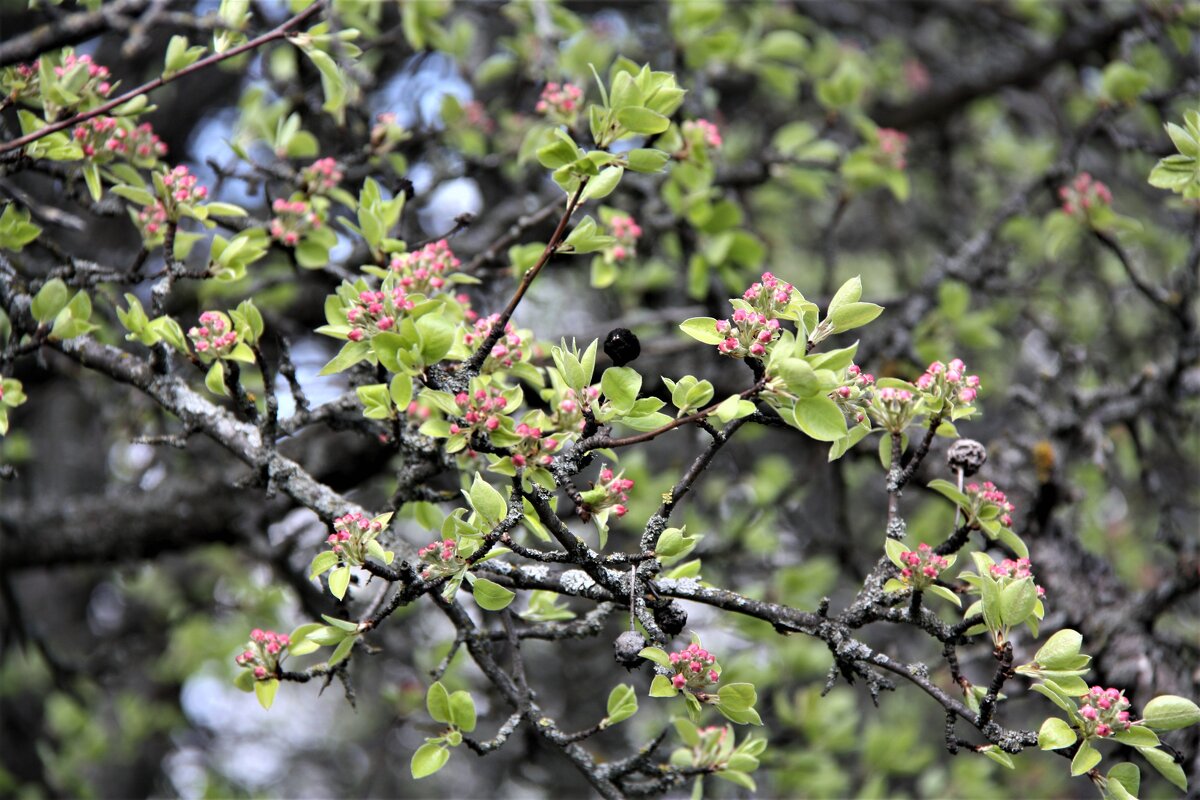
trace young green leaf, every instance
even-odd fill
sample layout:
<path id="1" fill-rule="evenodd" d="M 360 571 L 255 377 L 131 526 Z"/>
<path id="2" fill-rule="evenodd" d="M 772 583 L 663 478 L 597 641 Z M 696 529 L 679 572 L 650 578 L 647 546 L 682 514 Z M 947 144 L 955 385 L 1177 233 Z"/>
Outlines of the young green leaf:
<path id="1" fill-rule="evenodd" d="M 449 749 L 439 742 L 427 742 L 415 751 L 410 762 L 410 771 L 414 779 L 421 779 L 433 774 L 442 768 L 448 760 L 450 755 Z"/>
<path id="2" fill-rule="evenodd" d="M 482 609 L 490 611 L 498 611 L 507 607 L 515 597 L 515 593 L 489 580 L 482 578 L 477 578 L 472 585 L 472 589 L 475 601 Z"/>
<path id="3" fill-rule="evenodd" d="M 1077 739 L 1077 733 L 1064 721 L 1056 717 L 1052 717 L 1045 720 L 1038 733 L 1038 744 L 1041 750 L 1053 750 L 1067 747 L 1075 743 Z"/>

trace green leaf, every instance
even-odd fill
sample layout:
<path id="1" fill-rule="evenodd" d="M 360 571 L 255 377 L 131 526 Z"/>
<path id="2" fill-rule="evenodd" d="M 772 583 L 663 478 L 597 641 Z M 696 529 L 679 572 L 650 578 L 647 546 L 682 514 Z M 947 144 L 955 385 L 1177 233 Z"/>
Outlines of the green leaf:
<path id="1" fill-rule="evenodd" d="M 1053 702 L 1061 709 L 1070 713 L 1074 713 L 1077 707 L 1062 693 L 1056 691 L 1050 686 L 1039 684 L 1035 684 L 1030 688 L 1034 691 L 1048 698 Z"/>
<path id="2" fill-rule="evenodd" d="M 1010 754 L 993 745 L 989 745 L 980 750 L 984 755 L 1009 769 L 1015 769 L 1015 765 Z"/>
<path id="3" fill-rule="evenodd" d="M 718 332 L 716 327 L 717 319 L 709 317 L 694 317 L 686 320 L 679 326 L 682 331 L 693 338 L 705 344 L 715 345 L 724 341 L 725 337 Z"/>
<path id="4" fill-rule="evenodd" d="M 1166 779 L 1182 791 L 1187 791 L 1187 778 L 1181 766 L 1167 753 L 1155 748 L 1138 748 L 1141 755 Z"/>
<path id="5" fill-rule="evenodd" d="M 436 313 L 429 313 L 416 320 L 415 325 L 422 341 L 421 354 L 425 364 L 434 364 L 441 360 L 450 350 L 454 343 L 455 337 L 455 327 L 451 322 L 441 315 Z"/>
<path id="6" fill-rule="evenodd" d="M 670 154 L 656 149 L 635 149 L 627 152 L 627 162 L 629 170 L 640 173 L 656 173 L 662 171 L 670 160 Z"/>
<path id="7" fill-rule="evenodd" d="M 695 544 L 695 539 L 687 535 L 683 529 L 677 528 L 667 528 L 659 537 L 654 549 L 655 555 L 660 558 L 673 558 L 685 555 Z"/>
<path id="8" fill-rule="evenodd" d="M 925 591 L 953 603 L 961 609 L 962 603 L 960 596 L 948 588 L 936 584 L 928 586 Z"/>
<path id="9" fill-rule="evenodd" d="M 37 322 L 44 324 L 52 321 L 67 304 L 69 297 L 69 289 L 62 280 L 55 278 L 45 283 L 34 297 L 31 306 L 31 312 Z"/>
<path id="10" fill-rule="evenodd" d="M 624 168 L 620 166 L 610 166 L 600 171 L 599 175 L 589 180 L 583 191 L 580 199 L 580 203 L 592 200 L 605 198 L 614 191 L 619 183 L 624 172 Z"/>
<path id="11" fill-rule="evenodd" d="M 1009 584 L 1001 592 L 1001 619 L 1004 624 L 1011 627 L 1019 625 L 1027 620 L 1032 613 L 1037 602 L 1037 596 L 1036 587 L 1031 578 L 1025 578 Z"/>
<path id="12" fill-rule="evenodd" d="M 212 393 L 228 397 L 229 393 L 224 378 L 225 376 L 223 364 L 219 359 L 213 363 L 206 374 L 205 381 L 205 385 Z"/>
<path id="13" fill-rule="evenodd" d="M 257 700 L 262 707 L 267 710 L 271 708 L 279 686 L 279 680 L 272 678 L 272 679 L 256 681 L 254 685 L 254 689 Z"/>
<path id="14" fill-rule="evenodd" d="M 778 362 L 778 373 L 783 379 L 789 391 L 799 397 L 810 397 L 820 391 L 821 384 L 816 372 L 808 362 L 801 358 L 788 358 Z"/>
<path id="15" fill-rule="evenodd" d="M 663 649 L 656 647 L 646 647 L 639 652 L 639 656 L 645 659 L 664 667 L 670 667 L 671 663 L 668 655 Z"/>
<path id="16" fill-rule="evenodd" d="M 755 705 L 757 698 L 755 687 L 749 683 L 732 683 L 721 687 L 718 692 L 718 696 L 723 707 L 735 711 L 743 711 L 751 708 Z"/>
<path id="17" fill-rule="evenodd" d="M 1106 776 L 1109 793 L 1117 800 L 1136 800 L 1140 787 L 1140 770 L 1134 763 L 1125 762 L 1112 767 Z"/>
<path id="18" fill-rule="evenodd" d="M 322 613 L 322 617 L 329 625 L 346 632 L 357 633 L 360 625 L 356 622 L 334 618 Z"/>
<path id="19" fill-rule="evenodd" d="M 254 363 L 255 359 L 252 349 L 244 343 L 239 342 L 229 354 L 223 357 L 227 359 L 245 363 Z"/>
<path id="20" fill-rule="evenodd" d="M 760 716 L 754 708 L 740 709 L 731 708 L 723 704 L 718 704 L 717 708 L 720 713 L 728 719 L 736 724 L 743 725 L 751 724 L 760 726 L 763 724 Z M 697 713 L 699 703 L 697 703 Z"/>
<path id="21" fill-rule="evenodd" d="M 902 568 L 906 566 L 902 560 L 901 556 L 909 550 L 904 543 L 897 539 L 889 538 L 885 542 L 885 551 L 890 561 L 896 566 Z"/>
<path id="22" fill-rule="evenodd" d="M 388 388 L 385 384 L 371 384 L 373 385 L 358 386 L 355 390 L 357 397 L 364 407 L 364 416 L 373 419 L 386 419 L 391 416 L 392 410 Z"/>
<path id="23" fill-rule="evenodd" d="M 613 405 L 618 414 L 624 415 L 632 409 L 641 386 L 642 376 L 630 367 L 609 367 L 603 374 L 601 380 L 601 386 L 603 394 Z"/>
<path id="24" fill-rule="evenodd" d="M 432 684 L 427 691 L 426 702 L 428 712 L 431 718 L 438 722 L 447 724 L 451 722 L 450 701 L 450 694 L 440 681 Z"/>
<path id="25" fill-rule="evenodd" d="M 1138 725 L 1135 725 L 1126 730 L 1115 733 L 1113 737 L 1115 740 L 1127 745 L 1138 747 L 1155 747 L 1160 744 L 1159 737 L 1149 728 Z"/>
<path id="26" fill-rule="evenodd" d="M 969 509 L 970 502 L 966 495 L 958 490 L 956 486 L 948 481 L 941 479 L 936 479 L 927 484 L 928 488 L 939 493 L 946 497 L 956 504 L 965 509 Z"/>
<path id="27" fill-rule="evenodd" d="M 554 141 L 538 149 L 535 154 L 539 164 L 548 169 L 557 169 L 572 163 L 579 157 L 578 149 L 570 143 L 556 138 Z"/>
<path id="28" fill-rule="evenodd" d="M 309 578 L 313 579 L 327 571 L 337 564 L 338 560 L 338 554 L 328 550 L 320 553 L 315 556 L 310 565 Z"/>
<path id="29" fill-rule="evenodd" d="M 656 674 L 652 682 L 649 692 L 649 696 L 654 697 L 675 697 L 680 692 L 672 684 L 670 680 L 665 676 L 660 674 Z"/>
<path id="30" fill-rule="evenodd" d="M 348 587 L 351 575 L 351 570 L 349 566 L 343 566 L 333 570 L 329 575 L 328 580 L 330 593 L 341 601 L 344 597 Z"/>
<path id="31" fill-rule="evenodd" d="M 617 109 L 616 116 L 617 121 L 630 132 L 642 134 L 656 134 L 665 131 L 670 125 L 669 119 L 665 116 L 644 107 L 632 106 Z"/>
<path id="32" fill-rule="evenodd" d="M 1183 697 L 1171 695 L 1163 695 L 1154 698 L 1146 704 L 1143 713 L 1143 718 L 1147 726 L 1156 730 L 1173 730 L 1189 726 L 1200 722 L 1200 708 L 1193 702 Z"/>
<path id="33" fill-rule="evenodd" d="M 1035 655 L 1034 660 L 1039 666 L 1049 669 L 1071 669 L 1070 665 L 1078 657 L 1080 648 L 1082 644 L 1082 635 L 1071 629 L 1063 629 L 1051 636 Z"/>
<path id="34" fill-rule="evenodd" d="M 1056 717 L 1052 717 L 1045 720 L 1038 733 L 1038 744 L 1041 750 L 1053 750 L 1067 747 L 1075 743 L 1077 739 L 1077 734 L 1068 723 Z"/>
<path id="35" fill-rule="evenodd" d="M 370 350 L 370 343 L 366 341 L 355 342 L 349 341 L 341 349 L 338 354 L 323 367 L 318 375 L 324 376 L 338 373 L 348 369 L 368 357 Z"/>
<path id="36" fill-rule="evenodd" d="M 860 276 L 855 276 L 841 285 L 831 300 L 827 310 L 827 317 L 832 316 L 835 311 L 847 304 L 856 302 L 860 299 L 862 291 L 862 285 Z"/>
<path id="37" fill-rule="evenodd" d="M 797 427 L 812 438 L 823 442 L 834 442 L 846 436 L 848 431 L 844 415 L 836 403 L 826 395 L 797 399 L 794 409 L 794 417 Z"/>
<path id="38" fill-rule="evenodd" d="M 1090 743 L 1085 740 L 1080 744 L 1079 748 L 1071 762 L 1071 772 L 1072 776 L 1079 776 L 1091 770 L 1101 761 L 1102 757 L 1099 751 L 1092 747 Z"/>
<path id="39" fill-rule="evenodd" d="M 89 163 L 84 166 L 83 173 L 86 185 L 93 200 L 97 202 L 101 199 L 102 193 L 102 189 L 101 178 L 98 166 L 94 163 Z"/>
<path id="40" fill-rule="evenodd" d="M 470 733 L 475 730 L 477 720 L 475 704 L 470 694 L 460 689 L 449 696 L 449 722 L 462 732 Z"/>
<path id="41" fill-rule="evenodd" d="M 501 493 L 493 487 L 476 472 L 469 494 L 472 505 L 480 515 L 493 524 L 505 518 L 507 511 L 507 505 Z"/>
<path id="42" fill-rule="evenodd" d="M 477 578 L 472 585 L 472 589 L 475 601 L 483 610 L 496 611 L 504 609 L 515 599 L 515 593 L 489 580 L 482 578 Z"/>
<path id="43" fill-rule="evenodd" d="M 752 792 L 756 792 L 756 783 L 750 776 L 743 772 L 726 768 L 715 772 L 716 777 L 729 781 Z"/>
<path id="44" fill-rule="evenodd" d="M 339 642 L 330 656 L 328 663 L 331 666 L 340 662 L 346 658 L 350 653 L 356 641 L 356 637 L 351 636 L 347 636 Z"/>
<path id="45" fill-rule="evenodd" d="M 835 332 L 844 332 L 869 323 L 878 317 L 882 313 L 883 307 L 876 304 L 862 302 L 846 303 L 828 315 L 828 320 L 832 325 Z"/>
<path id="46" fill-rule="evenodd" d="M 406 411 L 412 400 L 413 394 L 413 382 L 412 377 L 406 374 L 399 374 L 392 379 L 389 385 L 389 393 L 392 401 L 398 410 L 402 412 Z"/>
<path id="47" fill-rule="evenodd" d="M 206 205 L 207 210 L 210 217 L 217 216 L 231 218 L 248 216 L 248 212 L 240 206 L 228 203 L 218 202 L 211 202 Z"/>
<path id="48" fill-rule="evenodd" d="M 620 684 L 612 689 L 607 701 L 607 715 L 600 724 L 603 729 L 619 723 L 633 716 L 638 711 L 638 704 L 635 689 L 627 684 Z"/>
<path id="49" fill-rule="evenodd" d="M 449 749 L 438 742 L 428 742 L 415 751 L 410 762 L 410 771 L 414 779 L 421 779 L 433 774 L 442 768 L 448 760 L 450 755 Z M 406 8 L 417 4 L 406 4 Z"/>

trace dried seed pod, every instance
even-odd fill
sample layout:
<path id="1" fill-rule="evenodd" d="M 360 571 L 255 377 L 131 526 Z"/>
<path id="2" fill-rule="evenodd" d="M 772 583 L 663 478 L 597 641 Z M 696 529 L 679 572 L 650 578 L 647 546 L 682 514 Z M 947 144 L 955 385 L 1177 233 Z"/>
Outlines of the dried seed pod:
<path id="1" fill-rule="evenodd" d="M 636 631 L 626 631 L 615 640 L 614 647 L 615 657 L 617 662 L 628 669 L 633 669 L 645 661 L 640 655 L 641 650 L 646 647 L 646 639 Z"/>
<path id="2" fill-rule="evenodd" d="M 681 604 L 674 601 L 653 610 L 654 620 L 667 635 L 673 636 L 682 632 L 687 623 L 688 616 L 686 611 Z"/>
<path id="3" fill-rule="evenodd" d="M 987 460 L 987 450 L 979 441 L 964 438 L 956 441 L 949 449 L 947 455 L 947 462 L 953 471 L 961 470 L 964 476 L 975 475 Z"/>

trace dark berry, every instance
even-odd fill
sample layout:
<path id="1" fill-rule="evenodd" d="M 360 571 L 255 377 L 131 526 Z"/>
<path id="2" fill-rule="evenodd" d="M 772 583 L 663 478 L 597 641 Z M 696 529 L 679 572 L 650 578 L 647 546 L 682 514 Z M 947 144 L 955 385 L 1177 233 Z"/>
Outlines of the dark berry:
<path id="1" fill-rule="evenodd" d="M 688 616 L 686 611 L 680 603 L 673 601 L 663 606 L 653 609 L 654 620 L 667 635 L 674 636 L 682 632 L 687 623 Z"/>
<path id="2" fill-rule="evenodd" d="M 616 328 L 609 332 L 605 340 L 603 347 L 605 354 L 609 356 L 615 366 L 621 367 L 637 359 L 641 351 L 640 343 L 636 335 L 630 330 L 623 328 Z"/>
<path id="3" fill-rule="evenodd" d="M 642 634 L 635 631 L 626 631 L 615 640 L 614 649 L 617 662 L 628 669 L 632 669 L 640 665 L 644 660 L 640 655 L 641 650 L 646 647 L 646 641 Z"/>

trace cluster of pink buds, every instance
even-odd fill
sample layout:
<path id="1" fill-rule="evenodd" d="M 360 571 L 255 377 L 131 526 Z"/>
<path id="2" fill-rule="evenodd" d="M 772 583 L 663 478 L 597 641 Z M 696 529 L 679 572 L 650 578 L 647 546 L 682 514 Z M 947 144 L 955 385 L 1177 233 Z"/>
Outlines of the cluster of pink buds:
<path id="1" fill-rule="evenodd" d="M 1013 521 L 1011 515 L 1015 508 L 1004 492 L 1000 490 L 991 482 L 984 482 L 983 484 L 971 483 L 966 486 L 966 492 L 971 501 L 977 515 L 985 503 L 994 505 L 999 507 L 1000 512 L 999 521 L 1006 526 L 1011 526 Z"/>
<path id="2" fill-rule="evenodd" d="M 482 368 L 483 373 L 491 372 L 501 367 L 510 368 L 517 362 L 521 361 L 526 353 L 523 347 L 525 341 L 521 333 L 510 322 L 505 325 L 503 334 L 492 348 Z M 473 348 L 486 340 L 493 326 L 499 320 L 499 313 L 475 320 L 473 329 L 464 334 L 464 344 Z"/>
<path id="3" fill-rule="evenodd" d="M 722 137 L 716 124 L 704 119 L 686 120 L 681 127 L 685 138 L 696 139 L 707 147 L 715 150 L 722 146 Z"/>
<path id="4" fill-rule="evenodd" d="M 274 215 L 269 224 L 269 231 L 273 239 L 287 246 L 295 247 L 307 233 L 322 226 L 322 220 L 312 204 L 303 200 L 288 200 L 279 198 L 273 201 L 272 208 Z"/>
<path id="5" fill-rule="evenodd" d="M 229 354 L 239 342 L 239 335 L 232 327 L 228 317 L 219 312 L 208 311 L 201 314 L 199 318 L 200 325 L 189 329 L 188 334 L 197 352 L 206 359 L 218 358 Z"/>
<path id="6" fill-rule="evenodd" d="M 550 82 L 545 86 L 535 107 L 537 113 L 563 120 L 573 120 L 579 110 L 583 96 L 583 90 L 579 87 L 570 83 L 560 84 L 556 82 Z"/>
<path id="7" fill-rule="evenodd" d="M 968 375 L 963 360 L 955 358 L 947 364 L 937 361 L 932 362 L 916 382 L 917 387 L 923 391 L 948 399 L 952 403 L 956 402 L 969 405 L 976 399 L 980 385 L 979 375 Z"/>
<path id="8" fill-rule="evenodd" d="M 64 59 L 62 65 L 54 68 L 55 76 L 61 77 L 75 68 L 81 66 L 85 68 L 89 79 L 83 91 L 90 89 L 99 95 L 105 96 L 113 89 L 109 79 L 111 75 L 107 67 L 102 66 L 94 62 L 90 55 L 75 56 L 74 53 L 68 53 Z M 40 68 L 40 63 L 35 62 L 35 66 Z"/>
<path id="9" fill-rule="evenodd" d="M 515 466 L 522 468 L 531 463 L 544 466 L 553 462 L 552 452 L 558 447 L 559 441 L 552 437 L 543 437 L 543 432 L 540 428 L 531 426 L 525 423 L 519 423 L 515 429 L 515 433 L 522 441 L 513 446 L 513 454 L 511 458 Z"/>
<path id="10" fill-rule="evenodd" d="M 463 562 L 457 555 L 457 543 L 452 539 L 445 539 L 426 545 L 418 550 L 418 557 L 428 565 L 421 572 L 421 577 L 426 580 L 437 577 L 452 575 L 456 573 L 461 569 Z"/>
<path id="11" fill-rule="evenodd" d="M 878 399 L 884 403 L 893 404 L 904 404 L 911 403 L 913 399 L 913 393 L 907 390 L 893 388 L 889 388 L 880 389 L 877 394 Z"/>
<path id="12" fill-rule="evenodd" d="M 992 577 L 998 580 L 1021 580 L 1027 578 L 1033 578 L 1032 566 L 1029 558 L 1020 558 L 1016 560 L 1006 559 L 999 563 L 992 564 L 989 570 Z M 1045 589 L 1039 585 L 1035 587 L 1039 597 L 1044 597 Z"/>
<path id="13" fill-rule="evenodd" d="M 717 658 L 697 644 L 691 644 L 686 649 L 669 654 L 669 660 L 676 673 L 671 679 L 672 686 L 680 690 L 687 689 L 694 692 L 703 690 L 719 680 L 719 671 L 714 668 Z"/>
<path id="14" fill-rule="evenodd" d="M 168 219 L 167 210 L 161 201 L 156 200 L 151 204 L 143 207 L 136 215 L 137 223 L 143 234 L 143 238 L 149 243 L 157 242 L 161 239 Z"/>
<path id="15" fill-rule="evenodd" d="M 388 267 L 398 276 L 397 281 L 408 293 L 430 294 L 434 291 L 442 289 L 446 284 L 446 275 L 456 270 L 461 264 L 460 260 L 455 256 L 446 240 L 442 239 L 411 252 L 393 255 Z"/>
<path id="16" fill-rule="evenodd" d="M 879 160 L 886 166 L 899 170 L 905 169 L 907 164 L 906 157 L 908 142 L 908 135 L 894 129 L 882 128 L 877 131 L 877 142 L 880 156 Z"/>
<path id="17" fill-rule="evenodd" d="M 905 565 L 900 572 L 902 580 L 917 589 L 922 589 L 933 583 L 941 572 L 950 566 L 950 560 L 935 553 L 928 544 L 920 543 L 916 551 L 908 550 L 900 554 L 899 558 Z"/>
<path id="18" fill-rule="evenodd" d="M 456 423 L 451 424 L 449 430 L 452 435 L 462 433 L 468 436 L 475 432 L 489 432 L 497 430 L 501 425 L 507 408 L 508 402 L 499 389 L 490 386 L 486 388 L 476 388 L 473 393 L 459 392 L 455 397 L 455 404 L 461 411 L 461 416 L 466 425 L 462 426 Z"/>
<path id="19" fill-rule="evenodd" d="M 399 286 L 387 291 L 362 291 L 346 311 L 346 317 L 353 329 L 346 335 L 350 341 L 359 342 L 379 332 L 391 330 L 396 324 L 401 313 L 412 309 L 416 305 Z"/>
<path id="20" fill-rule="evenodd" d="M 919 408 L 914 393 L 904 388 L 886 387 L 876 389 L 868 407 L 869 414 L 889 433 L 901 433 L 912 421 Z"/>
<path id="21" fill-rule="evenodd" d="M 785 311 L 792 298 L 794 288 L 791 284 L 778 279 L 770 272 L 764 272 L 759 281 L 751 285 L 743 294 L 743 300 L 749 303 L 757 310 L 770 318 L 778 317 Z"/>
<path id="22" fill-rule="evenodd" d="M 632 489 L 635 481 L 623 477 L 623 473 L 614 473 L 611 468 L 605 466 L 599 472 L 599 483 L 586 493 L 587 504 L 593 512 L 611 508 L 613 514 L 619 518 L 627 514 L 628 491 Z"/>
<path id="23" fill-rule="evenodd" d="M 575 390 L 569 388 L 564 390 L 562 398 L 556 406 L 556 428 L 565 431 L 583 430 L 586 425 L 585 410 L 591 406 L 592 402 L 599 399 L 600 391 L 598 387 L 592 386 L 585 389 L 586 399 L 581 401 Z"/>
<path id="24" fill-rule="evenodd" d="M 476 101 L 471 101 L 463 105 L 464 119 L 469 126 L 489 135 L 494 132 L 496 127 L 495 122 L 487 113 L 486 108 L 482 102 Z"/>
<path id="25" fill-rule="evenodd" d="M 383 529 L 383 524 L 368 517 L 360 512 L 352 512 L 334 519 L 334 532 L 327 537 L 326 542 L 345 562 L 356 565 L 365 562 L 366 543 L 379 535 Z"/>
<path id="26" fill-rule="evenodd" d="M 1095 735 L 1102 738 L 1129 729 L 1132 724 L 1129 711 L 1131 704 L 1118 689 L 1093 686 L 1082 697 L 1079 712 L 1084 721 L 1085 736 Z"/>
<path id="27" fill-rule="evenodd" d="M 871 388 L 874 384 L 875 379 L 873 375 L 863 372 L 857 364 L 852 364 L 847 368 L 845 382 L 829 395 L 841 407 L 842 411 L 851 417 L 856 424 L 864 421 L 866 414 L 865 409 L 871 405 Z"/>
<path id="28" fill-rule="evenodd" d="M 312 194 L 324 194 L 337 187 L 343 179 L 344 175 L 334 158 L 328 157 L 319 159 L 301 171 L 301 179 L 308 192 Z"/>
<path id="29" fill-rule="evenodd" d="M 153 160 L 165 156 L 168 151 L 167 145 L 155 134 L 150 123 L 141 123 L 134 128 L 129 141 L 130 152 L 135 160 Z"/>
<path id="30" fill-rule="evenodd" d="M 617 243 L 608 249 L 607 253 L 613 261 L 622 261 L 632 257 L 635 253 L 637 241 L 643 233 L 642 229 L 630 215 L 615 215 L 608 223 L 613 236 L 617 239 Z"/>
<path id="31" fill-rule="evenodd" d="M 737 358 L 753 357 L 760 358 L 766 355 L 766 346 L 779 335 L 780 325 L 779 321 L 757 311 L 750 311 L 740 308 L 735 310 L 730 320 L 716 320 L 716 331 L 726 338 L 716 346 L 721 354 Z"/>
<path id="32" fill-rule="evenodd" d="M 123 126 L 119 120 L 113 117 L 101 116 L 77 125 L 73 131 L 73 136 L 87 158 L 102 162 L 117 157 L 151 163 L 158 158 L 166 155 L 167 147 L 154 133 L 150 123 L 144 123 L 132 129 Z"/>
<path id="33" fill-rule="evenodd" d="M 290 644 L 290 635 L 256 629 L 250 632 L 250 640 L 245 650 L 236 657 L 235 661 L 239 666 L 251 669 L 256 680 L 266 680 L 277 673 L 279 664 L 286 655 L 285 650 Z"/>
<path id="34" fill-rule="evenodd" d="M 454 298 L 464 312 L 465 321 L 473 323 L 479 319 L 479 313 L 472 308 L 471 297 L 465 293 L 457 293 Z"/>
<path id="35" fill-rule="evenodd" d="M 1089 173 L 1085 172 L 1075 177 L 1068 185 L 1060 187 L 1059 196 L 1062 201 L 1062 212 L 1085 221 L 1089 219 L 1089 211 L 1098 206 L 1106 207 L 1112 205 L 1113 197 L 1111 191 L 1104 183 L 1094 179 Z"/>
<path id="36" fill-rule="evenodd" d="M 179 203 L 196 203 L 205 200 L 208 195 L 207 187 L 197 184 L 197 177 L 189 172 L 188 168 L 183 165 L 178 165 L 172 169 L 164 172 L 162 176 L 162 180 L 172 201 Z"/>

